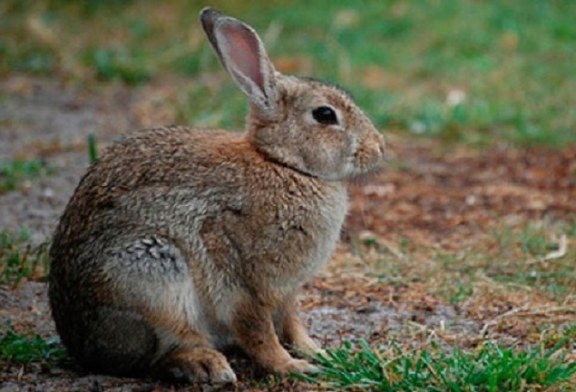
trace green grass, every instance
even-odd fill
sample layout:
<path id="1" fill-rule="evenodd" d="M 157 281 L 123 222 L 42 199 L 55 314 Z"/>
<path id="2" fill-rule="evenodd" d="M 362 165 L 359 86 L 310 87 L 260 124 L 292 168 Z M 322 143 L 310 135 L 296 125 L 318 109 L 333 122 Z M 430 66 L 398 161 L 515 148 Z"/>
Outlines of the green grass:
<path id="1" fill-rule="evenodd" d="M 22 365 L 27 366 L 33 363 L 37 363 L 44 367 L 49 367 L 54 364 L 59 362 L 66 358 L 66 354 L 63 348 L 59 345 L 52 342 L 48 342 L 38 335 L 24 334 L 17 333 L 10 324 L 8 324 L 3 335 L 0 335 L 0 363 Z"/>
<path id="2" fill-rule="evenodd" d="M 50 171 L 42 160 L 38 159 L 26 160 L 17 160 L 19 159 L 8 162 L 0 162 L 0 194 L 16 190 L 18 189 L 30 181 L 41 177 L 50 173 Z"/>
<path id="3" fill-rule="evenodd" d="M 47 275 L 49 269 L 48 250 L 48 245 L 45 243 L 38 246 L 32 246 L 29 242 L 29 235 L 26 230 L 22 230 L 18 233 L 14 233 L 4 230 L 0 232 L 0 284 L 10 284 L 16 287 L 23 279 L 38 280 L 44 280 Z"/>
<path id="4" fill-rule="evenodd" d="M 406 351 L 393 343 L 381 349 L 371 347 L 362 340 L 357 347 L 347 342 L 340 348 L 329 350 L 327 355 L 318 357 L 321 371 L 318 375 L 302 377 L 308 382 L 321 383 L 329 389 L 341 389 L 387 391 L 514 391 L 562 389 L 572 385 L 576 371 L 576 361 L 566 361 L 565 355 L 569 342 L 566 337 L 547 350 L 544 346 L 523 350 L 500 346 L 492 343 L 487 343 L 472 351 L 464 351 L 457 349 L 447 353 L 432 343 L 421 349 Z"/>
<path id="5" fill-rule="evenodd" d="M 211 127 L 216 126 L 230 128 L 238 128 L 242 126 L 244 122 L 244 118 L 247 112 L 244 98 L 236 90 L 232 84 L 224 84 L 220 87 L 217 90 L 200 80 L 193 88 L 182 97 L 178 105 L 177 121 L 181 123 L 186 123 L 201 127 Z M 228 102 L 224 106 L 222 102 Z"/>
<path id="6" fill-rule="evenodd" d="M 87 138 L 87 149 L 89 161 L 91 163 L 95 162 L 98 158 L 98 144 L 96 136 L 93 134 L 89 134 Z"/>
<path id="7" fill-rule="evenodd" d="M 343 84 L 351 91 L 380 127 L 480 146 L 500 141 L 521 145 L 544 144 L 558 146 L 576 142 L 573 126 L 576 121 L 576 79 L 574 75 L 576 28 L 572 18 L 576 13 L 576 1 L 427 0 L 418 2 L 341 0 L 228 2 L 215 0 L 212 5 L 249 22 L 260 32 L 280 70 L 309 74 Z M 174 0 L 162 2 L 142 1 L 100 1 L 78 2 L 59 0 L 5 0 L 0 5 L 0 75 L 15 72 L 57 76 L 90 85 L 94 80 L 123 82 L 131 86 L 159 79 L 167 75 L 177 75 L 190 79 L 175 103 L 179 120 L 206 125 L 241 125 L 245 102 L 240 93 L 233 89 L 204 38 L 196 16 L 203 3 Z M 197 76 L 216 72 L 221 76 L 207 82 Z"/>

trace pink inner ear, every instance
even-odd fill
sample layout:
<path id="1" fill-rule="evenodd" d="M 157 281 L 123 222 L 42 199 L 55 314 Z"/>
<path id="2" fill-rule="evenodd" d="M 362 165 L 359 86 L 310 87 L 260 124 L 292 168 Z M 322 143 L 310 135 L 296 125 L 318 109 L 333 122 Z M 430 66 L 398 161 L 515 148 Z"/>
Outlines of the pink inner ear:
<path id="1" fill-rule="evenodd" d="M 223 26 L 222 31 L 227 39 L 229 44 L 229 50 L 228 54 L 231 61 L 236 68 L 257 84 L 260 89 L 264 88 L 263 75 L 260 68 L 259 44 L 253 35 L 254 34 L 243 27 Z"/>

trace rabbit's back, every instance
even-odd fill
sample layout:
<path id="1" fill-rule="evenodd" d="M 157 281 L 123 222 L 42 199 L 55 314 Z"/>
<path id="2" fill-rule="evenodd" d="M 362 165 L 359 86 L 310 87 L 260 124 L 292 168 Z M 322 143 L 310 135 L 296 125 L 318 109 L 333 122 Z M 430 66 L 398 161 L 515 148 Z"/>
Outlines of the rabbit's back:
<path id="1" fill-rule="evenodd" d="M 223 223 L 229 215 L 242 222 L 243 228 L 228 227 L 229 234 L 242 235 L 245 243 L 253 243 L 267 234 L 266 230 L 285 229 L 284 235 L 295 229 L 306 236 L 325 234 L 343 219 L 346 209 L 346 187 L 340 183 L 320 180 L 269 160 L 253 148 L 243 135 L 213 130 L 201 130 L 182 127 L 167 127 L 143 131 L 112 145 L 99 161 L 90 168 L 80 182 L 63 215 L 54 240 L 57 249 L 60 243 L 77 242 L 72 248 L 81 251 L 83 243 L 90 246 L 94 235 L 101 234 L 113 243 L 113 238 L 123 234 L 136 234 L 141 231 L 159 232 L 183 242 L 211 231 L 210 227 Z"/>

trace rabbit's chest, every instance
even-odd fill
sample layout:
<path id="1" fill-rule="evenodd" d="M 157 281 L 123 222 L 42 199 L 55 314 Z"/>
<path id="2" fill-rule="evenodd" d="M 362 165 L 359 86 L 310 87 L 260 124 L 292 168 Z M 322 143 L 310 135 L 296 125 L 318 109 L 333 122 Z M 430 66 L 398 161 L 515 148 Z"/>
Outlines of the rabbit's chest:
<path id="1" fill-rule="evenodd" d="M 344 194 L 343 197 L 322 199 L 316 203 L 288 210 L 283 215 L 283 211 L 277 212 L 280 218 L 277 224 L 272 226 L 269 238 L 279 246 L 286 255 L 291 256 L 295 266 L 299 266 L 304 274 L 314 274 L 327 260 L 333 251 L 339 237 L 341 227 L 347 211 L 347 202 Z"/>
<path id="2" fill-rule="evenodd" d="M 229 208 L 222 210 L 214 217 L 205 221 L 201 233 L 201 237 L 213 263 L 219 268 L 236 271 L 234 275 L 242 280 L 252 282 L 258 286 L 267 286 L 268 289 L 288 293 L 308 280 L 324 265 L 334 250 L 347 209 L 347 199 L 345 188 L 315 199 L 312 197 L 294 202 L 279 200 L 271 200 L 267 203 L 253 204 L 244 208 Z"/>

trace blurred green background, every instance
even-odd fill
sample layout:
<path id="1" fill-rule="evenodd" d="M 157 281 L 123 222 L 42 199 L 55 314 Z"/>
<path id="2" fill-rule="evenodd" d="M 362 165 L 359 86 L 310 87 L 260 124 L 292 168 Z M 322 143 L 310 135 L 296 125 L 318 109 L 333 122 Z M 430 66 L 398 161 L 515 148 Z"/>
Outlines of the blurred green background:
<path id="1" fill-rule="evenodd" d="M 395 1 L 391 0 L 281 1 L 197 1 L 177 0 L 155 1 L 89 0 L 83 1 L 49 0 L 1 0 L 0 5 L 0 77 L 20 73 L 46 76 L 87 88 L 98 88 L 99 83 L 120 83 L 137 86 L 169 77 L 183 78 L 183 99 L 177 101 L 177 121 L 201 125 L 240 126 L 245 112 L 245 100 L 226 77 L 205 39 L 198 23 L 198 10 L 209 4 L 248 22 L 259 32 L 279 70 L 288 73 L 311 75 L 338 83 L 349 89 L 381 129 L 479 146 L 496 144 L 561 146 L 576 142 L 576 0 L 447 0 Z"/>

